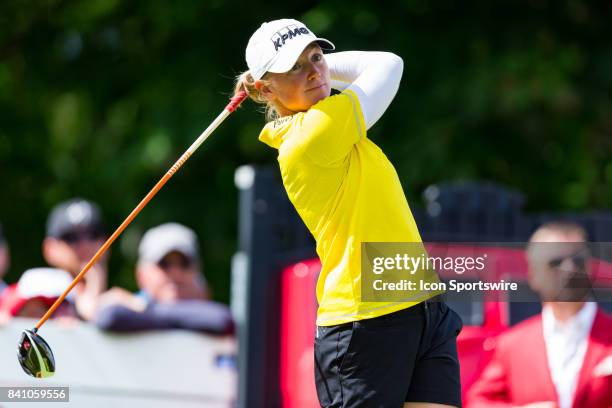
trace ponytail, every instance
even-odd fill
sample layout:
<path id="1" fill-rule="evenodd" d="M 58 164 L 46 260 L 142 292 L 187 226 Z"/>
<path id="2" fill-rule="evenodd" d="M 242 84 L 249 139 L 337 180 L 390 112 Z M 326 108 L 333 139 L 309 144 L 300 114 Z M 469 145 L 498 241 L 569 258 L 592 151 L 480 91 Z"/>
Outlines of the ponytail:
<path id="1" fill-rule="evenodd" d="M 247 70 L 236 77 L 235 81 L 234 94 L 242 90 L 246 91 L 250 99 L 257 103 L 265 106 L 265 116 L 267 121 L 271 121 L 279 118 L 280 116 L 273 103 L 264 98 L 262 94 L 255 86 L 255 81 L 249 71 Z M 262 81 L 267 82 L 263 78 Z"/>

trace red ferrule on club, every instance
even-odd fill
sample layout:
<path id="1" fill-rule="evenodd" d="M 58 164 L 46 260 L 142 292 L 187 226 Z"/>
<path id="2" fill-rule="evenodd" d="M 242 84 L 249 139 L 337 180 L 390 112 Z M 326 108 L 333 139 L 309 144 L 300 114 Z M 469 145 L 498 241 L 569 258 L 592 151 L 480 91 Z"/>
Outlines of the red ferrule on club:
<path id="1" fill-rule="evenodd" d="M 234 112 L 238 107 L 247 97 L 247 92 L 245 91 L 240 91 L 234 95 L 231 99 L 227 106 L 226 105 L 225 109 L 231 112 Z"/>

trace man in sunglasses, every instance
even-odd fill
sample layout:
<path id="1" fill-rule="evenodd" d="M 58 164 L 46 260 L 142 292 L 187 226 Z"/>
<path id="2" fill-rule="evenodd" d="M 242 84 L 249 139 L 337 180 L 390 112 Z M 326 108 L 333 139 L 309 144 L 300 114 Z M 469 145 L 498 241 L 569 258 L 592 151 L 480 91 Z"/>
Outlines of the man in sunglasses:
<path id="1" fill-rule="evenodd" d="M 60 203 L 53 208 L 47 220 L 46 236 L 43 242 L 43 256 L 46 262 L 51 266 L 68 271 L 71 275 L 76 276 L 107 239 L 99 207 L 93 202 L 79 198 L 74 198 Z M 75 298 L 75 306 L 80 317 L 85 320 L 90 320 L 94 317 L 97 307 L 97 302 L 100 295 L 107 290 L 108 266 L 108 251 L 88 272 L 80 283 L 74 288 Z"/>
<path id="2" fill-rule="evenodd" d="M 587 235 L 582 226 L 567 222 L 550 222 L 538 228 L 531 237 L 527 251 L 529 267 L 528 284 L 542 300 L 542 313 L 515 326 L 499 337 L 493 358 L 479 379 L 469 391 L 467 407 L 510 407 L 612 408 L 612 316 L 606 315 L 589 297 L 591 289 Z"/>
<path id="3" fill-rule="evenodd" d="M 148 230 L 143 236 L 139 246 L 139 257 L 136 269 L 136 280 L 141 292 L 135 295 L 121 288 L 113 288 L 101 297 L 100 308 L 96 320 L 97 325 L 104 329 L 118 331 L 127 331 L 161 329 L 183 329 L 222 334 L 229 333 L 234 329 L 229 309 L 224 305 L 210 300 L 210 292 L 202 274 L 198 240 L 194 231 L 180 224 L 174 223 L 167 223 Z"/>

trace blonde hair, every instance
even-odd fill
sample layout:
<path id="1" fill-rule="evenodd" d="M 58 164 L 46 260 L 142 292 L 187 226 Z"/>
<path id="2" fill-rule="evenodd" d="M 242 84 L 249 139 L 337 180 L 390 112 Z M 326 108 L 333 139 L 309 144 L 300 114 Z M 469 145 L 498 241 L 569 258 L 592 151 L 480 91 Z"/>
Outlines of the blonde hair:
<path id="1" fill-rule="evenodd" d="M 246 91 L 250 99 L 259 104 L 265 105 L 264 113 L 267 121 L 272 121 L 279 118 L 280 115 L 274 103 L 266 99 L 261 92 L 255 86 L 255 82 L 249 70 L 247 70 L 236 76 L 235 81 L 234 94 L 242 90 Z M 264 79 L 265 74 L 261 81 L 266 85 L 270 83 Z"/>

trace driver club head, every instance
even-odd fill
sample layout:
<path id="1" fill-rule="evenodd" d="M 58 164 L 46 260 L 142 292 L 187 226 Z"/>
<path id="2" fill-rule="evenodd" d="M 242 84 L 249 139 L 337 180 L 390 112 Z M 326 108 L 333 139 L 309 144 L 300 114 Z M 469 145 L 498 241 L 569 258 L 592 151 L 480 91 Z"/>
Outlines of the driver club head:
<path id="1" fill-rule="evenodd" d="M 36 333 L 36 329 L 31 330 L 24 330 L 19 341 L 17 352 L 18 360 L 23 370 L 29 375 L 36 378 L 45 378 L 53 376 L 55 371 L 55 363 L 53 354 L 50 347 L 44 339 Z"/>

